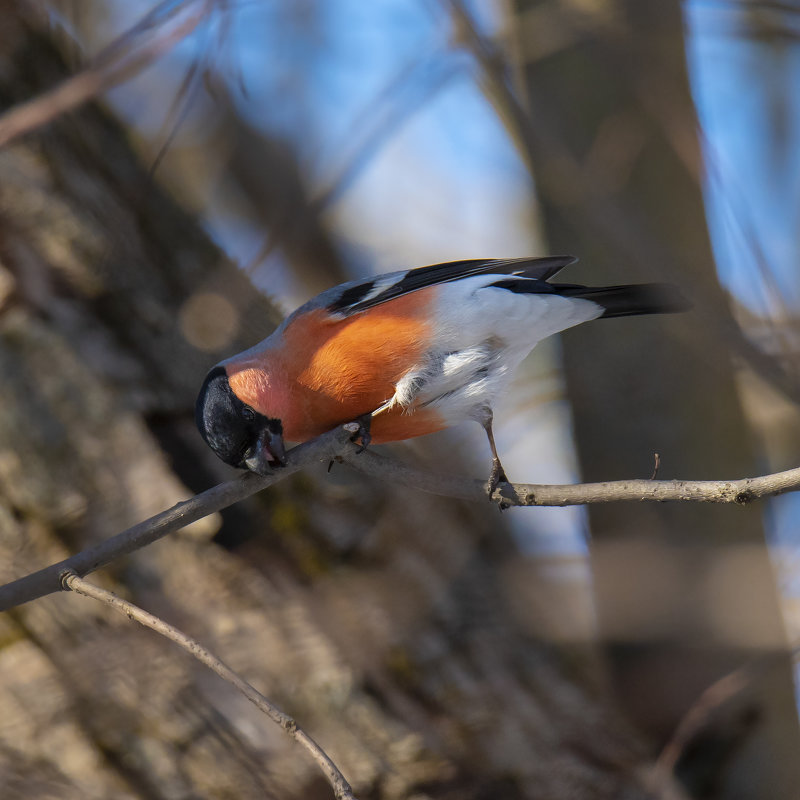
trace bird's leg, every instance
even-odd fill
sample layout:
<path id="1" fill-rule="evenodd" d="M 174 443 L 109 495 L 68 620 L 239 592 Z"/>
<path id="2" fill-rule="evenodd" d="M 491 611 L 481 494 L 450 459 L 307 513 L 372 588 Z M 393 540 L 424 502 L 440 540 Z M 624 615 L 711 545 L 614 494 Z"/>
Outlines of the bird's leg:
<path id="1" fill-rule="evenodd" d="M 360 438 L 361 443 L 357 453 L 358 455 L 367 448 L 371 441 L 370 431 L 372 415 L 370 412 L 359 417 L 355 421 L 359 427 L 357 432 L 352 438 L 353 442 Z"/>
<path id="2" fill-rule="evenodd" d="M 492 466 L 487 487 L 490 498 L 500 482 L 509 482 L 498 455 L 493 433 L 492 423 L 493 417 L 490 409 L 481 423 L 487 435 L 492 455 Z"/>

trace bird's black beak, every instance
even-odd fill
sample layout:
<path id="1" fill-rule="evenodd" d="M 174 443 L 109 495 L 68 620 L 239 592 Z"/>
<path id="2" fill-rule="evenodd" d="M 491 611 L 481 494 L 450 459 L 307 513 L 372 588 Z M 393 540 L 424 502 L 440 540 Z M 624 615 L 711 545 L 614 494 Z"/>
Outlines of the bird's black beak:
<path id="1" fill-rule="evenodd" d="M 253 453 L 245 459 L 244 464 L 250 470 L 258 474 L 265 475 L 269 474 L 277 467 L 286 466 L 286 454 L 282 434 L 265 427 L 259 435 Z"/>

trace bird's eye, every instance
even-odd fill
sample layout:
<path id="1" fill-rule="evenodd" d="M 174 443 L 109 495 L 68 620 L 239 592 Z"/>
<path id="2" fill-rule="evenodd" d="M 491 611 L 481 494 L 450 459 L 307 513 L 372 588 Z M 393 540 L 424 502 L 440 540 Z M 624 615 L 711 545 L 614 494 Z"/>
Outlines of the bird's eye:
<path id="1" fill-rule="evenodd" d="M 242 410 L 242 415 L 246 420 L 251 421 L 256 418 L 256 412 L 252 408 L 248 406 L 244 406 Z"/>

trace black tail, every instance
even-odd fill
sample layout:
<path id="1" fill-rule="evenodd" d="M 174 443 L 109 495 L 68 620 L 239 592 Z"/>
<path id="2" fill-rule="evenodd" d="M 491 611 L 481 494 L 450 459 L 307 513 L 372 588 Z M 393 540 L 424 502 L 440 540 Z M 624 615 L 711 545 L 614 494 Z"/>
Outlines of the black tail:
<path id="1" fill-rule="evenodd" d="M 674 313 L 685 311 L 691 308 L 691 303 L 687 300 L 676 286 L 669 284 L 652 284 L 625 285 L 606 287 L 589 287 L 565 284 L 548 284 L 555 293 L 564 296 L 575 297 L 590 300 L 599 304 L 605 309 L 602 318 L 645 314 Z"/>

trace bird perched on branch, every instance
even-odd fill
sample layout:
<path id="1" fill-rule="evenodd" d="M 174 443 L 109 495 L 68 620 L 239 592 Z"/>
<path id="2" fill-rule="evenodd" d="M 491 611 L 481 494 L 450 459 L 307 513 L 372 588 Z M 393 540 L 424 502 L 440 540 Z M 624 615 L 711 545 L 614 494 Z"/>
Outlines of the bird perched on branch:
<path id="1" fill-rule="evenodd" d="M 264 474 L 285 464 L 284 440 L 302 443 L 346 422 L 359 421 L 362 444 L 398 441 L 428 434 L 470 419 L 479 422 L 486 431 L 493 459 L 489 483 L 490 494 L 505 477 L 492 434 L 492 403 L 519 364 L 539 341 L 562 330 L 596 318 L 681 311 L 689 306 L 675 287 L 659 284 L 590 287 L 549 282 L 563 268 L 576 260 L 570 256 L 499 260 L 467 260 L 433 265 L 342 284 L 323 292 L 290 315 L 269 337 L 250 349 L 219 363 L 208 374 L 197 399 L 196 420 L 203 438 L 225 463 Z"/>

